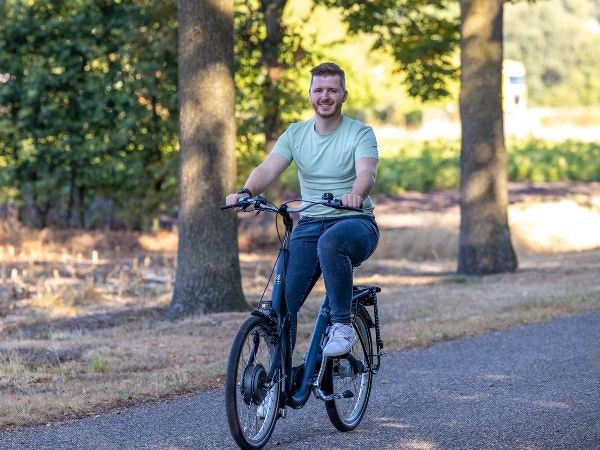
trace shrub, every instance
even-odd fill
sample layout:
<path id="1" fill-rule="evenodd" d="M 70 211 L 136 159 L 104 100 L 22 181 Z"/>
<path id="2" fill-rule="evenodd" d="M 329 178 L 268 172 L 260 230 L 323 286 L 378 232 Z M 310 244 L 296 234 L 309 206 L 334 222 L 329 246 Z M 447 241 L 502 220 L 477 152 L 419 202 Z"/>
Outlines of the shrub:
<path id="1" fill-rule="evenodd" d="M 460 142 L 448 140 L 392 143 L 386 148 L 395 148 L 381 154 L 378 167 L 377 182 L 373 193 L 395 195 L 407 191 L 417 191 L 424 192 L 435 190 L 458 188 L 460 180 Z M 522 141 L 507 141 L 508 162 L 507 167 L 509 181 L 549 182 L 564 181 L 600 181 L 600 143 L 589 143 L 570 141 L 553 143 L 533 139 Z M 281 182 L 286 190 L 297 192 L 299 188 L 297 178 L 294 171 L 287 171 Z"/>

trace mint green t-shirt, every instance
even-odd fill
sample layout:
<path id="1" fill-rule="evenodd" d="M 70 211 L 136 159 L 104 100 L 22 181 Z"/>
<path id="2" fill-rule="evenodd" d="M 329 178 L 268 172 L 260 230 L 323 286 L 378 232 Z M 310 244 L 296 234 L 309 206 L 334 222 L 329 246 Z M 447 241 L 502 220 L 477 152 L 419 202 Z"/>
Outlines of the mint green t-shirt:
<path id="1" fill-rule="evenodd" d="M 316 201 L 320 200 L 325 192 L 332 193 L 336 199 L 351 191 L 356 178 L 355 162 L 361 158 L 368 157 L 378 159 L 378 151 L 376 139 L 372 128 L 356 120 L 343 116 L 339 127 L 331 133 L 326 135 L 320 135 L 314 130 L 315 120 L 311 119 L 303 122 L 293 123 L 280 137 L 273 148 L 272 152 L 285 158 L 290 162 L 294 161 L 297 167 L 302 199 Z M 318 217 L 334 217 L 343 214 L 361 214 L 353 211 L 336 210 L 323 206 L 316 206 L 305 211 L 302 215 Z M 364 214 L 373 215 L 374 206 L 371 197 L 363 199 Z"/>

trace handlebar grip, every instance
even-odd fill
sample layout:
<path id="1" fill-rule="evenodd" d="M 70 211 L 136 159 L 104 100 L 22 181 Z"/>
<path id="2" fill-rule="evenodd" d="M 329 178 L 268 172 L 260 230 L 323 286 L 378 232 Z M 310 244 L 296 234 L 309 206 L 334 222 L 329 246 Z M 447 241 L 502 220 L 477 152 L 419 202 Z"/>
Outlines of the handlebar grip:
<path id="1" fill-rule="evenodd" d="M 361 202 L 360 208 L 351 207 L 343 205 L 342 201 L 339 199 L 335 199 L 333 202 L 337 204 L 339 209 L 343 209 L 358 212 L 363 212 L 363 205 Z"/>
<path id="2" fill-rule="evenodd" d="M 229 205 L 224 205 L 220 206 L 221 211 L 222 210 L 234 208 L 240 208 L 244 209 L 250 206 L 254 203 L 257 203 L 255 202 L 251 202 L 251 197 L 247 196 L 245 196 L 238 199 L 237 203 Z M 257 197 L 258 200 L 261 197 Z"/>
<path id="3" fill-rule="evenodd" d="M 335 198 L 337 199 L 329 200 L 327 201 L 326 205 L 336 209 L 345 209 L 346 211 L 350 211 L 363 212 L 362 207 L 362 203 L 360 204 L 360 208 L 355 208 L 351 206 L 345 206 L 339 198 Z"/>
<path id="4" fill-rule="evenodd" d="M 351 211 L 359 212 L 363 212 L 363 209 L 361 208 L 350 207 L 341 205 L 339 209 L 343 209 Z"/>

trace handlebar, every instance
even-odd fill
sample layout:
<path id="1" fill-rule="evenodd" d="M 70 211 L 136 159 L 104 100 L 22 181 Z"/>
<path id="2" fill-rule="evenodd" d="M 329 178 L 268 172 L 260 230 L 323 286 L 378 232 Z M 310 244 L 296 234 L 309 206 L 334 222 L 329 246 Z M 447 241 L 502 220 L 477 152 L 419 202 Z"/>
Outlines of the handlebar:
<path id="1" fill-rule="evenodd" d="M 342 203 L 340 199 L 334 199 L 332 195 L 327 193 L 328 194 L 323 194 L 323 199 L 319 201 L 314 201 L 294 200 L 283 203 L 281 206 L 277 207 L 261 196 L 251 197 L 241 197 L 236 204 L 228 205 L 223 205 L 219 208 L 222 210 L 234 208 L 239 208 L 243 211 L 245 211 L 252 207 L 254 211 L 267 211 L 276 213 L 280 213 L 283 209 L 289 213 L 299 213 L 317 205 L 321 205 L 329 207 L 333 209 L 345 210 L 359 212 L 363 212 L 363 208 L 357 208 L 345 206 Z M 296 201 L 302 201 L 303 203 L 298 207 L 293 208 L 286 206 L 290 203 Z"/>

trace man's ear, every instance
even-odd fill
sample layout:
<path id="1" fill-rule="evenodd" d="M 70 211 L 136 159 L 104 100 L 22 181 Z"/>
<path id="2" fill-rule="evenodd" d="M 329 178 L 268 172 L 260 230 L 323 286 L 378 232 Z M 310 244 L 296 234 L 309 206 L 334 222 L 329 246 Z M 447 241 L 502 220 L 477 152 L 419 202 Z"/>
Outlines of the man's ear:
<path id="1" fill-rule="evenodd" d="M 342 101 L 343 104 L 346 100 L 348 96 L 348 91 L 346 90 L 344 90 L 344 95 Z"/>

